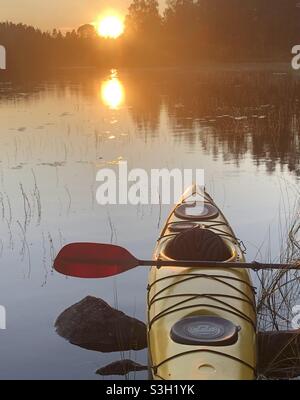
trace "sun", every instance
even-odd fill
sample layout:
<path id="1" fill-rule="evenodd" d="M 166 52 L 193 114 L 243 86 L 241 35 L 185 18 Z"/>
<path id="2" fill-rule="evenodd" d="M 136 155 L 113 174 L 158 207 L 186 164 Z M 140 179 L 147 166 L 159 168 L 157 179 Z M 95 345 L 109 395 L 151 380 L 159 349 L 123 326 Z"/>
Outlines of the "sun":
<path id="1" fill-rule="evenodd" d="M 97 24 L 97 28 L 98 34 L 102 37 L 108 38 L 115 39 L 122 35 L 124 31 L 124 23 L 122 18 L 116 15 L 107 15 L 100 19 L 98 23 Z"/>

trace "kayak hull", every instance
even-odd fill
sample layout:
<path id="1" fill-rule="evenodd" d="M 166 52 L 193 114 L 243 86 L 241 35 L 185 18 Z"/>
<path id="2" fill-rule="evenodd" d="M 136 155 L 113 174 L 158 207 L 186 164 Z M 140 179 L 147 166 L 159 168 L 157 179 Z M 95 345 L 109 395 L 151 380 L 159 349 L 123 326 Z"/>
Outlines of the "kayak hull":
<path id="1" fill-rule="evenodd" d="M 152 375 L 154 379 L 169 380 L 254 380 L 256 375 L 256 324 L 255 295 L 249 271 L 245 269 L 229 269 L 224 261 L 224 267 L 218 269 L 200 268 L 176 268 L 168 267 L 158 268 L 154 267 L 150 270 L 148 292 L 148 330 L 149 356 Z M 153 259 L 171 260 L 166 254 L 167 243 L 178 234 L 177 227 L 189 227 L 191 222 L 220 235 L 230 250 L 232 256 L 228 261 L 244 262 L 245 258 L 239 242 L 235 236 L 227 221 L 208 194 L 202 193 L 200 189 L 195 188 L 183 197 L 170 216 L 160 238 Z M 211 341 L 199 344 L 179 340 L 172 337 L 172 331 L 179 322 L 200 321 L 208 320 L 216 321 L 222 330 L 224 321 L 237 329 L 232 340 L 215 343 Z M 183 217 L 181 213 L 184 205 L 190 205 L 190 201 L 194 201 L 195 192 L 198 200 L 202 195 L 204 204 L 217 211 L 217 214 L 212 213 L 207 218 L 199 217 L 195 214 L 188 218 Z M 206 323 L 200 329 L 210 329 L 210 334 L 214 334 L 215 326 Z M 200 327 L 192 326 L 194 332 Z"/>

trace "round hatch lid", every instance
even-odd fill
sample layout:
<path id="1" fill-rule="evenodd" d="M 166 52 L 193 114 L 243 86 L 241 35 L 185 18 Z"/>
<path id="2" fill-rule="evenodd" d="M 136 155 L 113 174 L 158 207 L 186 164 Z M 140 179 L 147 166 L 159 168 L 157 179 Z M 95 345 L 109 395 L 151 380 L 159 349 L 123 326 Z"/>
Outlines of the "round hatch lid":
<path id="1" fill-rule="evenodd" d="M 206 204 L 200 203 L 187 203 L 180 205 L 176 208 L 175 213 L 175 215 L 179 218 L 187 220 L 193 220 L 195 221 L 212 219 L 218 217 L 219 213 L 218 209 L 214 206 L 210 204 L 204 203 Z"/>
<path id="2" fill-rule="evenodd" d="M 188 222 L 171 223 L 168 227 L 171 232 L 181 232 L 186 231 L 191 229 L 196 228 L 199 226 L 196 222 L 192 222 L 186 221 Z"/>
<path id="3" fill-rule="evenodd" d="M 230 321 L 216 316 L 197 316 L 193 317 L 188 317 L 181 320 L 174 325 L 171 330 L 171 338 L 174 342 L 185 345 L 212 346 L 229 346 L 235 344 L 238 339 L 238 334 L 240 330 L 240 327 L 235 325 Z"/>

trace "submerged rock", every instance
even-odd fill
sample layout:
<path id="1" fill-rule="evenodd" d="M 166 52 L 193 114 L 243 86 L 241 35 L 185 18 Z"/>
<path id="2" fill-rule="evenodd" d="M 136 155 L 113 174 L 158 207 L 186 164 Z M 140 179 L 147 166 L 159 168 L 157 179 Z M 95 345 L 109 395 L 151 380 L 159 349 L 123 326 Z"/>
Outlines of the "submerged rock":
<path id="1" fill-rule="evenodd" d="M 128 316 L 122 312 L 110 307 L 104 300 L 89 296 L 64 311 L 58 318 L 55 324 L 57 333 L 62 337 L 68 340 L 72 344 L 90 350 L 105 352 L 111 352 L 135 350 L 140 350 L 147 347 L 147 342 L 146 325 L 142 322 L 134 318 Z"/>
<path id="2" fill-rule="evenodd" d="M 131 372 L 147 371 L 148 367 L 147 366 L 143 366 L 131 360 L 121 360 L 108 365 L 96 371 L 96 374 L 103 376 L 107 376 L 118 375 L 122 376 L 126 375 Z"/>

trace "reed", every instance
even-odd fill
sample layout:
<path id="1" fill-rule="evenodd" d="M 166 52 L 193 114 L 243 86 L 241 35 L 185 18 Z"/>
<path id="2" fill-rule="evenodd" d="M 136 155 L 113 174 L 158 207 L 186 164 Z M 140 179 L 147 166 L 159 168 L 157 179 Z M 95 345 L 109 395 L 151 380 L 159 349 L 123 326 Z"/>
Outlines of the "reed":
<path id="1" fill-rule="evenodd" d="M 288 378 L 293 378 L 300 374 L 300 326 L 293 326 L 292 322 L 295 318 L 295 306 L 300 305 L 300 272 L 296 270 L 284 270 L 280 271 L 264 271 L 256 274 L 259 284 L 259 288 L 257 300 L 258 328 L 260 332 L 286 332 L 294 329 L 292 334 L 286 334 L 286 341 L 283 346 L 276 347 L 272 348 L 272 356 L 269 363 L 264 366 L 264 370 L 259 372 L 264 376 L 274 376 Z M 298 200 L 294 209 L 293 216 L 289 224 L 285 221 L 286 229 L 285 233 L 280 231 L 280 238 L 283 240 L 282 245 L 282 250 L 279 258 L 281 262 L 294 263 L 300 259 L 300 201 Z M 260 350 L 261 354 L 266 354 L 266 348 L 263 347 L 269 343 L 265 342 Z"/>

